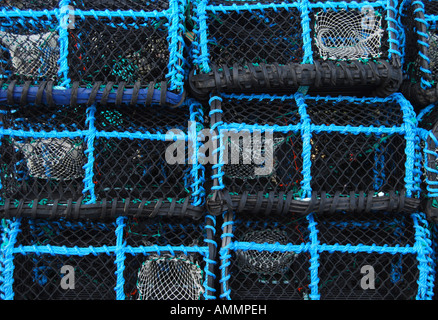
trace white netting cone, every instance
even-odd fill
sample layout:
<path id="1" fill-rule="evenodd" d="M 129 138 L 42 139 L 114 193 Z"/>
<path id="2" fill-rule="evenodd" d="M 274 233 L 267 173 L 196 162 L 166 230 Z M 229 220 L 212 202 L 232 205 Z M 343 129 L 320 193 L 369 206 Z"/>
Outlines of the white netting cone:
<path id="1" fill-rule="evenodd" d="M 224 164 L 224 172 L 227 177 L 245 179 L 254 179 L 264 177 L 268 177 L 275 174 L 276 161 L 275 154 L 275 150 L 286 140 L 283 138 L 273 138 L 273 142 L 272 145 L 266 143 L 265 137 L 261 137 L 261 146 L 255 146 L 253 138 L 251 135 L 251 146 L 244 146 L 243 138 L 236 141 L 229 139 L 228 142 L 229 147 L 235 146 L 239 151 L 239 164 L 233 164 L 231 161 L 233 161 L 231 151 L 229 155 L 230 161 L 228 161 L 229 164 Z M 268 174 L 256 174 L 256 168 L 263 168 L 272 164 L 266 163 L 256 164 L 253 158 L 253 154 L 252 153 L 255 148 L 260 148 L 261 155 L 265 159 L 273 159 L 272 170 L 267 170 Z"/>
<path id="2" fill-rule="evenodd" d="M 352 60 L 376 58 L 382 54 L 381 49 L 381 40 L 383 32 L 381 25 L 381 15 L 375 11 L 372 7 L 363 7 L 361 11 L 353 10 L 347 11 L 343 9 L 335 12 L 331 10 L 323 11 L 318 12 L 315 17 L 315 41 L 320 55 L 323 59 L 338 60 Z"/>
<path id="3" fill-rule="evenodd" d="M 139 300 L 199 300 L 204 291 L 202 284 L 203 273 L 201 267 L 195 262 L 190 259 L 185 255 L 173 256 L 169 254 L 163 254 L 161 255 L 150 255 L 143 264 L 138 273 L 137 287 L 139 294 Z"/>
<path id="4" fill-rule="evenodd" d="M 12 66 L 16 74 L 33 78 L 38 77 L 43 77 L 54 78 L 57 74 L 59 68 L 58 64 L 59 56 L 58 35 L 53 32 L 49 32 L 40 34 L 28 35 L 19 35 L 0 31 L 0 42 L 9 50 L 12 60 Z"/>
<path id="5" fill-rule="evenodd" d="M 237 257 L 237 261 L 240 270 L 250 273 L 267 274 L 281 274 L 287 271 L 297 255 L 293 252 L 270 251 L 266 250 L 259 251 L 257 250 L 236 250 Z M 287 234 L 283 231 L 276 229 L 264 229 L 266 230 L 255 231 L 246 233 L 243 237 L 238 240 L 241 242 L 252 242 L 261 244 L 264 243 L 273 244 L 278 243 L 282 245 L 287 244 Z"/>
<path id="6" fill-rule="evenodd" d="M 83 140 L 66 138 L 38 138 L 25 143 L 15 141 L 15 145 L 24 155 L 30 176 L 35 178 L 61 180 L 66 180 L 84 177 L 84 171 L 83 166 L 85 165 L 84 144 Z"/>

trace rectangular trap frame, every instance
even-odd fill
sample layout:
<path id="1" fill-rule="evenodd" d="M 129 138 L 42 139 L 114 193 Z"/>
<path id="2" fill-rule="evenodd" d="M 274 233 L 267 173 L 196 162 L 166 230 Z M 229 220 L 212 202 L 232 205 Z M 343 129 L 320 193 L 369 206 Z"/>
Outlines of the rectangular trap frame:
<path id="1" fill-rule="evenodd" d="M 268 95 L 229 95 L 213 96 L 210 100 L 210 127 L 213 132 L 213 152 L 216 163 L 212 168 L 212 186 L 206 202 L 209 212 L 216 214 L 229 210 L 253 212 L 293 212 L 305 214 L 313 212 L 333 212 L 337 210 L 370 212 L 378 210 L 414 212 L 420 207 L 420 189 L 422 169 L 420 139 L 418 135 L 416 118 L 411 104 L 400 94 L 394 94 L 387 98 L 321 97 L 304 96 L 300 93 L 292 96 Z M 273 139 L 271 145 L 265 145 L 262 139 L 260 151 L 266 155 L 271 151 L 272 168 L 269 174 L 255 174 L 255 168 L 264 167 L 264 163 L 256 163 L 254 151 L 249 150 L 248 160 L 243 160 L 244 148 L 253 149 L 257 144 L 252 141 L 239 149 L 240 155 L 239 162 L 228 155 L 233 145 L 244 142 L 243 135 L 269 137 Z"/>
<path id="2" fill-rule="evenodd" d="M 0 6 L 0 19 L 2 26 L 0 33 L 0 73 L 1 77 L 0 102 L 11 104 L 21 101 L 31 103 L 37 101 L 36 93 L 40 90 L 44 97 L 41 101 L 48 104 L 55 103 L 61 105 L 67 104 L 72 100 L 82 99 L 89 100 L 93 95 L 92 87 L 97 86 L 102 94 L 106 85 L 117 88 L 121 97 L 129 98 L 139 90 L 151 92 L 151 98 L 135 101 L 140 104 L 148 104 L 155 103 L 177 105 L 184 97 L 184 81 L 186 74 L 186 46 L 183 38 L 186 4 L 184 0 L 179 0 L 139 2 L 134 0 L 112 1 L 105 0 L 93 1 L 88 0 L 20 1 L 14 0 Z M 110 97 L 110 102 L 115 103 L 119 98 Z"/>

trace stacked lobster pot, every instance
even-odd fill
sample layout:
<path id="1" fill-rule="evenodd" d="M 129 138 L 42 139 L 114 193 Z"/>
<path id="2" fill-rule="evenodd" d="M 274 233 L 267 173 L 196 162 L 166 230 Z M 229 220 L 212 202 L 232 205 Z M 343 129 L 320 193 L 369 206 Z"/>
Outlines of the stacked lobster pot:
<path id="1" fill-rule="evenodd" d="M 405 43 L 398 2 L 392 0 L 363 2 L 345 1 L 254 1 L 198 0 L 193 5 L 196 39 L 193 50 L 194 67 L 189 74 L 190 92 L 207 106 L 211 136 L 207 147 L 212 150 L 211 185 L 205 202 L 209 213 L 223 218 L 219 257 L 220 263 L 219 298 L 227 299 L 432 299 L 435 261 L 430 228 L 431 222 L 423 211 L 422 190 L 424 181 L 422 138 L 413 104 L 399 91 L 405 76 L 403 69 Z"/>
<path id="2" fill-rule="evenodd" d="M 226 300 L 231 299 L 307 300 L 350 299 L 434 299 L 438 228 L 438 113 L 434 65 L 435 1 L 397 0 L 342 1 L 290 0 L 6 0 L 0 4 L 0 299 Z"/>
<path id="3" fill-rule="evenodd" d="M 41 1 L 37 0 L 1 1 L 0 60 L 0 213 L 1 217 L 0 296 L 4 299 L 206 299 L 213 297 L 213 282 L 215 217 L 204 215 L 204 169 L 197 160 L 198 144 L 194 138 L 196 131 L 202 129 L 204 117 L 200 103 L 187 103 L 184 82 L 187 72 L 187 47 L 184 35 L 185 12 L 187 5 L 184 0 L 153 1 L 65 0 Z M 177 159 L 168 149 L 176 146 L 184 152 Z"/>

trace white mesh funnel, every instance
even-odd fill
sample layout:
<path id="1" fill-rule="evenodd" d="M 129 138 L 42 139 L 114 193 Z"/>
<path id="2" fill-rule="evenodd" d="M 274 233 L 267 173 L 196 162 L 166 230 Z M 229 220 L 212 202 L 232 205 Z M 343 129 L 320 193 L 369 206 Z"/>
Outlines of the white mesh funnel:
<path id="1" fill-rule="evenodd" d="M 143 264 L 138 273 L 137 287 L 139 294 L 139 300 L 199 300 L 204 291 L 202 285 L 202 281 L 203 273 L 201 267 L 195 262 L 184 255 L 173 256 L 169 254 L 163 254 L 161 255 L 150 255 Z"/>
<path id="2" fill-rule="evenodd" d="M 263 250 L 262 251 L 256 250 L 237 250 L 236 252 L 239 269 L 245 272 L 260 274 L 283 274 L 289 269 L 296 256 L 295 252 L 287 252 Z M 287 244 L 287 236 L 285 232 L 278 229 L 264 229 L 266 230 L 255 231 L 246 233 L 239 241 L 242 242 L 253 242 L 259 244 L 267 243 L 268 244 L 273 244 L 277 243 L 283 245 Z"/>
<path id="3" fill-rule="evenodd" d="M 250 145 L 248 146 L 244 145 L 244 141 L 242 139 L 236 140 L 232 139 L 228 139 L 228 148 L 236 147 L 239 151 L 239 164 L 233 164 L 233 160 L 231 156 L 229 156 L 230 160 L 227 162 L 230 164 L 224 164 L 224 172 L 227 177 L 243 179 L 253 179 L 271 176 L 275 174 L 275 170 L 277 165 L 275 155 L 276 149 L 286 140 L 283 138 L 273 138 L 272 147 L 266 147 L 265 137 L 261 137 L 261 155 L 266 159 L 273 159 L 273 167 L 269 174 L 256 174 L 256 168 L 261 168 L 268 164 L 267 163 L 257 164 L 254 162 L 252 153 L 255 147 L 253 138 L 251 135 Z M 243 152 L 245 148 L 249 152 Z"/>
<path id="4" fill-rule="evenodd" d="M 336 11 L 329 10 L 318 12 L 315 16 L 315 41 L 320 55 L 323 59 L 338 60 L 352 60 L 376 58 L 381 55 L 381 40 L 383 32 L 381 25 L 382 16 L 371 7 L 363 7 L 361 11 L 353 10 L 346 11 L 344 9 Z"/>
<path id="5" fill-rule="evenodd" d="M 35 178 L 61 180 L 67 180 L 84 177 L 84 171 L 83 166 L 85 165 L 84 142 L 79 139 L 73 140 L 69 138 L 50 138 L 46 139 L 40 138 L 27 142 L 19 142 L 15 141 L 15 145 L 24 155 L 30 176 Z"/>
<path id="6" fill-rule="evenodd" d="M 13 70 L 17 75 L 35 78 L 38 77 L 54 78 L 57 74 L 59 68 L 58 64 L 59 56 L 58 35 L 53 32 L 49 32 L 40 34 L 26 35 L 19 35 L 0 31 L 0 42 L 9 50 L 11 57 Z"/>

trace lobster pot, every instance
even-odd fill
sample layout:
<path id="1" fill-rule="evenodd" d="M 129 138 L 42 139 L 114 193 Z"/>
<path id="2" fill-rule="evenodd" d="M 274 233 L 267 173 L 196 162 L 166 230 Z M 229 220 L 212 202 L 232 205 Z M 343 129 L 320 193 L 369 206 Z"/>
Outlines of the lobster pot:
<path id="1" fill-rule="evenodd" d="M 194 4 L 195 33 L 197 41 L 193 51 L 194 69 L 191 73 L 189 82 L 193 93 L 200 97 L 207 96 L 213 90 L 225 92 L 292 92 L 303 86 L 311 92 L 325 93 L 346 92 L 386 96 L 398 90 L 402 80 L 401 59 L 398 47 L 400 34 L 394 2 L 392 0 L 361 3 L 346 1 L 329 1 L 325 2 L 309 1 L 256 1 L 198 0 Z"/>
<path id="2" fill-rule="evenodd" d="M 340 210 L 372 212 L 378 210 L 409 212 L 416 211 L 420 204 L 419 194 L 421 181 L 421 150 L 417 134 L 415 116 L 409 103 L 400 93 L 386 98 L 324 97 L 314 97 L 298 94 L 294 96 L 242 95 L 224 95 L 210 99 L 211 127 L 215 133 L 212 146 L 218 164 L 213 166 L 213 188 L 207 202 L 210 212 L 222 213 L 227 210 L 236 210 L 240 212 L 294 212 L 304 214 L 314 212 L 332 212 Z"/>
<path id="3" fill-rule="evenodd" d="M 409 1 L 405 3 L 401 9 L 403 13 L 401 21 L 405 29 L 406 36 L 404 50 L 405 58 L 403 71 L 406 79 L 402 85 L 402 89 L 405 95 L 420 109 L 438 100 L 438 92 L 436 86 L 436 74 L 438 70 L 438 30 L 436 26 L 436 22 L 438 18 L 438 1 L 421 0 L 423 1 Z"/>
<path id="4" fill-rule="evenodd" d="M 222 245 L 220 251 L 221 299 L 312 300 L 357 300 L 370 299 L 377 300 L 432 299 L 433 293 L 434 263 L 428 224 L 423 213 L 414 213 L 410 215 L 383 212 L 374 216 L 359 214 L 353 216 L 349 213 L 296 215 L 276 215 L 273 211 L 270 215 L 256 216 L 251 215 L 226 213 L 224 217 Z"/>
<path id="5" fill-rule="evenodd" d="M 88 99 L 92 94 L 91 87 L 109 84 L 126 95 L 130 94 L 129 89 L 136 87 L 165 95 L 166 100 L 153 99 L 158 103 L 177 104 L 182 98 L 186 64 L 186 56 L 183 35 L 184 9 L 186 5 L 184 0 L 154 1 L 121 0 L 117 1 L 102 0 L 18 1 L 13 0 L 0 4 L 0 75 L 3 82 L 0 93 L 0 103 L 5 102 L 1 98 L 11 86 L 12 94 L 8 100 L 34 102 L 38 88 L 48 94 L 55 94 L 54 103 L 61 104 L 70 98 Z M 52 92 L 53 88 L 60 88 L 65 90 Z"/>
<path id="6" fill-rule="evenodd" d="M 158 300 L 172 299 L 177 300 L 210 299 L 212 295 L 212 263 L 215 247 L 207 239 L 213 240 L 213 233 L 207 230 L 207 226 L 214 223 L 214 217 L 207 218 L 194 224 L 192 219 L 186 218 L 172 220 L 163 216 L 145 219 L 120 217 L 112 222 L 99 222 L 87 220 L 70 221 L 63 219 L 2 219 L 1 281 L 0 289 L 1 299 L 30 300 L 126 300 L 143 298 Z M 170 262 L 174 269 L 166 268 L 165 262 Z M 153 267 L 141 268 L 148 263 Z M 141 297 L 138 292 L 148 292 Z"/>
<path id="7" fill-rule="evenodd" d="M 203 168 L 196 162 L 197 144 L 190 133 L 202 128 L 202 112 L 196 102 L 170 112 L 169 107 L 148 108 L 144 109 L 134 106 L 121 108 L 95 105 L 64 106 L 60 108 L 50 108 L 26 106 L 5 110 L 2 115 L 1 140 L 1 216 L 57 217 L 101 219 L 112 218 L 119 215 L 181 215 L 199 218 L 203 213 L 202 205 L 204 201 Z"/>

